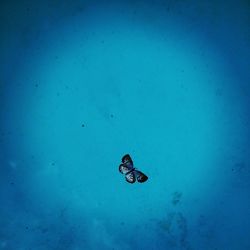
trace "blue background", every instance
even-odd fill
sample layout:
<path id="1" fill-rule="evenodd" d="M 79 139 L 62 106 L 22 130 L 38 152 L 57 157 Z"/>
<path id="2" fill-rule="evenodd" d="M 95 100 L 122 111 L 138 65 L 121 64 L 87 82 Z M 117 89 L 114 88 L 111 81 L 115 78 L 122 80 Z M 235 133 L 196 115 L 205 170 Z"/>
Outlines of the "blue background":
<path id="1" fill-rule="evenodd" d="M 14 1 L 1 1 L 0 84 L 0 249 L 30 250 L 61 249 L 77 250 L 86 249 L 94 250 L 105 249 L 125 250 L 134 249 L 152 250 L 171 249 L 219 249 L 232 250 L 250 249 L 250 134 L 249 123 L 250 119 L 249 52 L 250 39 L 249 26 L 250 6 L 248 1 L 85 1 Z M 126 152 L 131 155 L 136 166 L 150 177 L 145 184 L 128 184 L 118 170 L 121 158 Z"/>

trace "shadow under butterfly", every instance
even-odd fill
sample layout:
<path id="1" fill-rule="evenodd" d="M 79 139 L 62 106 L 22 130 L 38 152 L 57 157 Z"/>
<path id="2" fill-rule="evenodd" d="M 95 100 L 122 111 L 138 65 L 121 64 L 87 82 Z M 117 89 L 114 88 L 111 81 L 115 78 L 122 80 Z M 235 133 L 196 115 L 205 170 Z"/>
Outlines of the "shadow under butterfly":
<path id="1" fill-rule="evenodd" d="M 119 167 L 119 169 L 120 173 L 125 174 L 125 177 L 126 181 L 132 184 L 133 182 L 134 184 L 136 180 L 136 178 L 139 183 L 142 183 L 148 180 L 148 178 L 145 174 L 138 170 L 133 166 L 133 162 L 129 154 L 127 154 L 122 157 L 122 162 Z"/>

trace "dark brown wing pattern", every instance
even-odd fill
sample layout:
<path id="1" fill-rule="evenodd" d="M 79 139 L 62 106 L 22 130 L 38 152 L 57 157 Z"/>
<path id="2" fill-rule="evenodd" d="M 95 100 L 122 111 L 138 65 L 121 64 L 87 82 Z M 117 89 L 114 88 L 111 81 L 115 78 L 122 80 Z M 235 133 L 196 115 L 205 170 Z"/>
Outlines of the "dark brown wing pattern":
<path id="1" fill-rule="evenodd" d="M 135 172 L 137 179 L 138 182 L 142 183 L 146 181 L 147 181 L 148 177 L 143 173 L 141 171 L 135 170 Z"/>

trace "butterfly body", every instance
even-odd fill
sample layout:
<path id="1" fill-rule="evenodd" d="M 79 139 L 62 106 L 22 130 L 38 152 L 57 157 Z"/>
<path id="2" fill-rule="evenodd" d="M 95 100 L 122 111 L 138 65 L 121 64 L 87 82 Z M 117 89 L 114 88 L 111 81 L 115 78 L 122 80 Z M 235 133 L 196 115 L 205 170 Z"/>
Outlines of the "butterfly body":
<path id="1" fill-rule="evenodd" d="M 122 162 L 119 167 L 119 169 L 120 173 L 125 174 L 125 177 L 126 181 L 132 184 L 133 182 L 134 184 L 136 180 L 140 183 L 146 182 L 148 178 L 145 174 L 138 170 L 133 166 L 133 162 L 129 154 L 127 154 L 122 157 Z"/>

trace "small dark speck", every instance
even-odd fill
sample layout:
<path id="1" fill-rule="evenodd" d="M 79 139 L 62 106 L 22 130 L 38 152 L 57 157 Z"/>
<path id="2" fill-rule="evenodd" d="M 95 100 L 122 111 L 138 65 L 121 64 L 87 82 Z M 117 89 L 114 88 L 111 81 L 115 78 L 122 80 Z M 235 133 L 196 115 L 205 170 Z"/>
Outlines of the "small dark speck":
<path id="1" fill-rule="evenodd" d="M 109 116 L 112 118 L 115 116 L 112 114 Z"/>
<path id="2" fill-rule="evenodd" d="M 28 226 L 25 227 L 28 231 L 29 227 Z"/>
<path id="3" fill-rule="evenodd" d="M 14 182 L 9 183 L 12 185 L 14 185 Z"/>
<path id="4" fill-rule="evenodd" d="M 35 84 L 36 89 L 39 85 L 37 84 Z"/>
<path id="5" fill-rule="evenodd" d="M 55 166 L 55 163 L 53 162 L 50 164 L 53 166 Z"/>
<path id="6" fill-rule="evenodd" d="M 85 125 L 83 124 L 80 126 L 85 127 Z"/>

